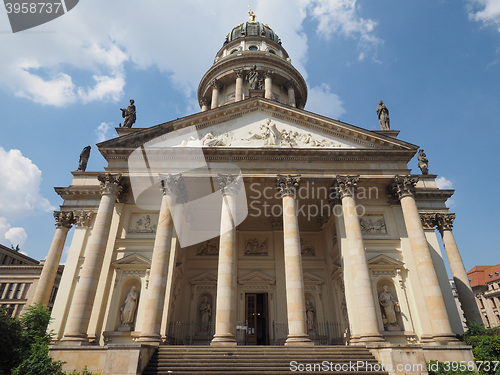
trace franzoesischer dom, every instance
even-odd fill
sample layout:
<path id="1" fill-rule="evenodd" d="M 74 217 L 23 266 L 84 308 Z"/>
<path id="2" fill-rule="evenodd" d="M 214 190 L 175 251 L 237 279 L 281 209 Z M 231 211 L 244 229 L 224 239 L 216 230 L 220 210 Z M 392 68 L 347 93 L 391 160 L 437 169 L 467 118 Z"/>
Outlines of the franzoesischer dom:
<path id="1" fill-rule="evenodd" d="M 74 171 L 71 186 L 55 188 L 64 202 L 55 214 L 56 230 L 33 302 L 47 303 L 68 231 L 75 229 L 57 298 L 53 307 L 51 328 L 55 334 L 51 355 L 66 362 L 67 370 L 85 366 L 109 374 L 139 374 L 153 355 L 147 371 L 187 351 L 226 358 L 232 353 L 241 357 L 258 345 L 282 361 L 304 352 L 330 361 L 336 350 L 353 350 L 383 364 L 421 363 L 435 359 L 473 360 L 470 352 L 455 337 L 464 333 L 447 275 L 437 236 L 441 235 L 467 321 L 481 321 L 452 230 L 454 216 L 444 204 L 454 191 L 439 189 L 422 150 L 419 155 L 421 173 L 415 175 L 408 166 L 420 147 L 398 139 L 399 130 L 390 130 L 388 108 L 380 101 L 373 127 L 380 123 L 382 130 L 369 130 L 304 110 L 307 99 L 307 83 L 293 65 L 276 32 L 250 12 L 250 19 L 231 30 L 200 83 L 197 95 L 201 112 L 153 126 L 140 122 L 140 102 L 122 110 L 126 126 L 117 128 L 118 137 L 96 145 L 108 164 L 104 172 Z M 166 365 L 192 373 L 192 360 Z"/>

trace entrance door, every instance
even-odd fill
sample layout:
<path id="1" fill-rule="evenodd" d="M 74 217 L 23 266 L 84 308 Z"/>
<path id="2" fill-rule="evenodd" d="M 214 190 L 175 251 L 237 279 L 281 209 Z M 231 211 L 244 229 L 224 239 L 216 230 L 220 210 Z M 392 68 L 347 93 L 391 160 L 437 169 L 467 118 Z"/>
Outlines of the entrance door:
<path id="1" fill-rule="evenodd" d="M 247 293 L 245 297 L 246 303 L 247 336 L 248 340 L 248 345 L 268 345 L 268 333 L 267 310 L 267 293 Z"/>

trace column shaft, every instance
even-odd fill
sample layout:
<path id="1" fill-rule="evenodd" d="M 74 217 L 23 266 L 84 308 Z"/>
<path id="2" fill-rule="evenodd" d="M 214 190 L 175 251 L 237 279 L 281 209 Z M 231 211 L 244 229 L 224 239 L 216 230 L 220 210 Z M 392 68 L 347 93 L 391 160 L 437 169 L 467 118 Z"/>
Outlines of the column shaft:
<path id="1" fill-rule="evenodd" d="M 290 83 L 288 86 L 288 104 L 294 107 L 296 107 L 295 89 L 294 88 L 293 84 Z"/>
<path id="2" fill-rule="evenodd" d="M 450 341 L 455 340 L 455 335 L 453 334 L 446 307 L 430 251 L 421 221 L 420 215 L 413 195 L 414 187 L 416 180 L 409 176 L 401 177 L 397 176 L 395 185 L 401 204 L 406 228 L 417 270 L 425 302 L 425 306 L 430 318 L 430 323 L 433 331 L 432 336 L 435 341 Z"/>
<path id="3" fill-rule="evenodd" d="M 55 234 L 54 235 L 53 240 L 44 264 L 33 298 L 32 303 L 40 303 L 47 306 L 53 288 L 57 273 L 62 253 L 69 229 L 73 220 L 71 213 L 66 213 L 56 212 L 54 215 L 58 221 Z M 60 216 L 66 216 L 66 219 Z"/>
<path id="4" fill-rule="evenodd" d="M 265 77 L 265 98 L 268 99 L 272 99 L 272 79 L 271 74 L 266 74 Z"/>
<path id="5" fill-rule="evenodd" d="M 285 274 L 288 328 L 289 333 L 285 345 L 292 346 L 314 345 L 307 334 L 307 320 L 305 310 L 305 301 L 301 252 L 300 238 L 295 195 L 299 187 L 300 176 L 278 176 L 278 183 L 277 188 L 282 195 L 283 215 L 284 255 Z"/>
<path id="6" fill-rule="evenodd" d="M 236 275 L 237 271 L 236 264 L 237 257 L 236 244 L 236 230 L 234 224 L 234 216 L 236 207 L 233 193 L 225 193 L 223 189 L 223 194 L 221 218 L 221 229 L 219 253 L 216 306 L 215 329 L 215 335 L 210 345 L 217 346 L 233 346 L 237 344 L 235 337 L 236 305 Z"/>
<path id="7" fill-rule="evenodd" d="M 217 80 L 214 80 L 212 83 L 212 92 L 211 105 L 211 109 L 214 109 L 218 107 L 219 105 L 219 95 L 220 85 Z"/>
<path id="8" fill-rule="evenodd" d="M 160 334 L 166 288 L 167 275 L 172 238 L 173 228 L 173 219 L 169 208 L 173 203 L 173 197 L 167 194 L 163 194 L 155 239 L 153 251 L 147 298 L 145 305 L 144 321 L 140 336 L 140 341 L 157 342 L 161 342 L 161 336 Z"/>
<path id="9" fill-rule="evenodd" d="M 242 100 L 243 90 L 243 75 L 244 77 L 243 69 L 239 68 L 241 69 L 235 69 L 236 80 L 235 97 L 235 102 L 241 101 Z"/>
<path id="10" fill-rule="evenodd" d="M 110 230 L 113 213 L 116 200 L 123 188 L 121 184 L 121 175 L 115 176 L 108 174 L 97 176 L 101 183 L 102 195 L 95 221 L 94 228 L 85 252 L 85 258 L 73 299 L 67 322 L 64 336 L 62 340 L 78 343 L 83 343 L 87 342 L 87 332 L 100 274 Z"/>
<path id="11" fill-rule="evenodd" d="M 347 263 L 349 268 L 348 272 L 345 272 L 344 283 L 352 286 L 350 289 L 354 291 L 357 304 L 356 309 L 357 321 L 354 321 L 353 330 L 354 335 L 359 336 L 359 341 L 364 342 L 372 342 L 383 341 L 382 335 L 380 334 L 377 320 L 377 316 L 370 274 L 365 252 L 365 248 L 360 225 L 359 218 L 356 211 L 356 204 L 354 198 L 354 188 L 360 178 L 352 176 L 340 177 L 337 178 L 342 199 L 342 207 L 346 234 L 348 247 Z"/>
<path id="12" fill-rule="evenodd" d="M 442 215 L 438 214 L 438 226 L 440 230 L 451 272 L 454 279 L 458 294 L 459 299 L 467 322 L 483 323 L 482 322 L 481 316 L 471 287 L 469 281 L 467 273 L 465 268 L 457 245 L 451 228 L 451 222 L 455 216 L 448 214 Z M 448 225 L 442 222 L 448 219 Z"/>

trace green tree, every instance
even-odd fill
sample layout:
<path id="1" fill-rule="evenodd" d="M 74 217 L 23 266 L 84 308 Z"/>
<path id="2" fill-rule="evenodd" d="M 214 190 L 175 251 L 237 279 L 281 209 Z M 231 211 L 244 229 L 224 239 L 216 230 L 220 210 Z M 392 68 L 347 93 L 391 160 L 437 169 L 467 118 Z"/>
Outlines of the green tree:
<path id="1" fill-rule="evenodd" d="M 21 364 L 12 371 L 12 375 L 66 375 L 62 370 L 62 366 L 65 362 L 55 361 L 49 356 L 49 351 L 48 342 L 42 337 L 36 337 L 35 342 L 31 344 L 29 355 Z"/>
<path id="2" fill-rule="evenodd" d="M 11 369 L 15 366 L 22 360 L 23 346 L 21 335 L 22 328 L 20 323 L 18 320 L 11 317 L 11 312 L 4 307 L 0 307 L 0 312 L 0 375 L 7 375 L 11 373 Z"/>

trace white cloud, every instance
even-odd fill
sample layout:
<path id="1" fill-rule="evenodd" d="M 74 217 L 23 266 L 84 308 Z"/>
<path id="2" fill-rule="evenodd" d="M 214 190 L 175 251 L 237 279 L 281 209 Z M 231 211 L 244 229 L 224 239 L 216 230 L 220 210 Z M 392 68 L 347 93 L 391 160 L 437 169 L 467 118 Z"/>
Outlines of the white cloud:
<path id="1" fill-rule="evenodd" d="M 436 180 L 436 184 L 439 189 L 451 189 L 453 188 L 453 184 L 452 181 L 449 180 L 444 177 L 438 177 Z"/>
<path id="2" fill-rule="evenodd" d="M 308 99 L 306 109 L 311 112 L 320 113 L 333 118 L 338 119 L 345 111 L 342 106 L 342 102 L 337 94 L 331 92 L 330 86 L 324 83 L 322 85 L 315 87 L 309 89 L 308 95 Z"/>
<path id="3" fill-rule="evenodd" d="M 2 37 L 2 53 L 0 57 L 0 84 L 17 95 L 45 105 L 62 106 L 76 102 L 115 101 L 122 99 L 125 88 L 127 68 L 145 69 L 154 68 L 164 73 L 188 101 L 193 99 L 200 79 L 213 63 L 213 57 L 222 44 L 225 35 L 238 23 L 247 19 L 246 8 L 239 2 L 215 0 L 201 6 L 198 2 L 145 2 L 146 11 L 137 16 L 137 4 L 133 2 L 122 2 L 118 8 L 115 3 L 95 0 L 87 0 L 65 15 L 30 31 Z M 257 19 L 270 25 L 280 36 L 291 57 L 295 67 L 307 78 L 307 72 L 304 67 L 308 56 L 308 41 L 303 29 L 304 20 L 309 17 L 317 22 L 317 32 L 320 37 L 327 39 L 337 34 L 357 40 L 360 47 L 360 60 L 366 58 L 368 48 L 379 42 L 373 32 L 377 22 L 359 16 L 355 0 L 255 0 Z M 0 17 L 0 28 L 9 29 L 7 16 L 3 13 Z"/>
<path id="4" fill-rule="evenodd" d="M 104 122 L 102 122 L 95 131 L 95 132 L 97 136 L 97 141 L 98 143 L 107 140 L 107 133 L 109 130 L 111 126 L 112 125 Z"/>
<path id="5" fill-rule="evenodd" d="M 27 235 L 24 228 L 16 227 L 14 228 L 10 225 L 5 217 L 0 217 L 0 244 L 7 245 L 7 241 L 9 241 L 11 245 L 18 245 L 23 246 L 27 238 Z"/>
<path id="6" fill-rule="evenodd" d="M 23 246 L 27 238 L 27 235 L 24 229 L 25 228 L 15 227 L 16 228 L 11 228 L 5 233 L 4 237 L 11 242 L 14 246 L 16 245 Z"/>
<path id="7" fill-rule="evenodd" d="M 470 0 L 469 16 L 472 20 L 476 21 L 481 22 L 486 25 L 493 25 L 500 26 L 500 1 L 496 0 Z M 498 30 L 500 33 L 500 28 Z"/>

